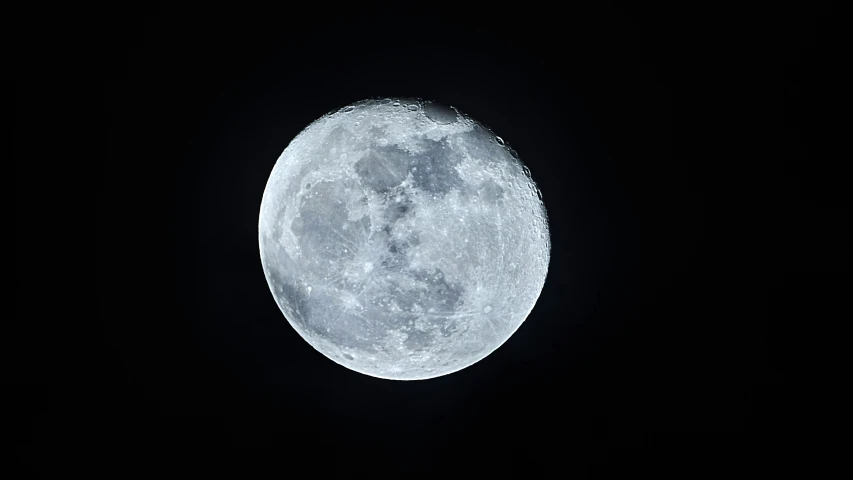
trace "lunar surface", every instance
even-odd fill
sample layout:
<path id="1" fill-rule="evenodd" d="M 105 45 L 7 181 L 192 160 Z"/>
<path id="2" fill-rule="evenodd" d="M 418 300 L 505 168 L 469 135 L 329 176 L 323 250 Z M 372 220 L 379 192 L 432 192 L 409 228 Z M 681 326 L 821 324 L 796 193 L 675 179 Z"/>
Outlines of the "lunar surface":
<path id="1" fill-rule="evenodd" d="M 354 371 L 379 378 L 409 380 L 433 378 L 466 368 L 492 353 L 519 328 L 533 308 L 544 285 L 550 257 L 550 242 L 547 218 L 538 188 L 514 151 L 489 129 L 450 106 L 413 99 L 372 99 L 346 106 L 313 122 L 288 145 L 273 168 L 262 198 L 259 222 L 260 258 L 271 292 L 284 316 L 304 340 L 331 360 Z"/>

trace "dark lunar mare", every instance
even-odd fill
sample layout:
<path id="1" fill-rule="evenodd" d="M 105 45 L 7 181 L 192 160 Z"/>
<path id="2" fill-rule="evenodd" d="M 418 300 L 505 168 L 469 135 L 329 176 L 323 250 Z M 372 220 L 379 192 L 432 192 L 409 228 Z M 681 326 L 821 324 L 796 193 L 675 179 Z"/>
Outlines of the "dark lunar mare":
<path id="1" fill-rule="evenodd" d="M 412 175 L 415 187 L 427 192 L 441 196 L 454 189 L 462 188 L 465 184 L 454 167 L 462 161 L 462 156 L 449 146 L 446 139 L 437 141 L 423 137 L 419 140 L 425 145 L 425 151 L 413 154 L 394 145 L 373 147 L 370 153 L 355 163 L 355 170 L 364 185 L 368 186 L 378 193 L 386 194 L 402 183 L 408 175 Z"/>

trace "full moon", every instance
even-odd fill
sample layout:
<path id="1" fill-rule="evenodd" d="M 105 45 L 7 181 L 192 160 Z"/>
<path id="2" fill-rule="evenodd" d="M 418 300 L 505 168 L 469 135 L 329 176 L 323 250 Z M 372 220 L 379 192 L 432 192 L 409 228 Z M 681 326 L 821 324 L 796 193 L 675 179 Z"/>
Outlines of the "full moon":
<path id="1" fill-rule="evenodd" d="M 543 288 L 550 258 L 550 241 L 547 217 L 539 190 L 515 151 L 493 131 L 456 109 L 420 99 L 388 99 L 363 100 L 327 114 L 309 125 L 291 141 L 273 167 L 262 198 L 259 221 L 260 260 L 270 289 L 283 315 L 303 339 L 329 359 L 356 372 L 379 378 L 402 380 L 428 379 L 459 371 L 487 357 L 514 334 L 532 310 Z"/>

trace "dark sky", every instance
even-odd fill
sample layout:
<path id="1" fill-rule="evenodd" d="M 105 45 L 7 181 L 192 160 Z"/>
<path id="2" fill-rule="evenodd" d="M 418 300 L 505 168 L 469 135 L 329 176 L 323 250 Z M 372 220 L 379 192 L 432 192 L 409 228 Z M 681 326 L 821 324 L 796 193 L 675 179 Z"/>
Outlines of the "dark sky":
<path id="1" fill-rule="evenodd" d="M 24 145 L 17 163 L 16 331 L 11 335 L 16 458 L 36 478 L 83 472 L 114 478 L 170 472 L 193 477 L 224 473 L 245 479 L 263 472 L 284 476 L 450 474 L 577 475 L 670 470 L 692 479 L 697 472 L 738 467 L 757 474 L 810 464 L 801 454 L 816 428 L 832 422 L 822 398 L 830 392 L 821 380 L 832 349 L 817 348 L 847 314 L 839 310 L 850 293 L 849 177 L 843 175 L 837 100 L 841 66 L 834 9 L 818 2 L 690 6 L 600 2 L 573 4 L 430 2 L 272 2 L 265 6 L 242 2 L 148 3 L 123 7 L 100 5 L 21 13 L 16 40 L 16 116 Z M 268 290 L 258 255 L 257 224 L 261 196 L 272 166 L 289 141 L 315 118 L 351 102 L 375 96 L 415 96 L 454 106 L 491 127 L 517 150 L 543 192 L 553 243 L 549 274 L 538 303 L 517 334 L 485 360 L 449 376 L 418 382 L 380 381 L 339 367 L 304 342 L 282 316 Z"/>

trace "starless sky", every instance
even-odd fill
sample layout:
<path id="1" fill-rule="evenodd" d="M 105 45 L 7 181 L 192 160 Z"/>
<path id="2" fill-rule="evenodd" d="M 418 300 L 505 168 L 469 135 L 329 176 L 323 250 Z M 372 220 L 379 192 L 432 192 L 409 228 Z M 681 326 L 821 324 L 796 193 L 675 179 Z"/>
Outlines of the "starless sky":
<path id="1" fill-rule="evenodd" d="M 21 464 L 37 476 L 84 470 L 124 479 L 126 472 L 159 472 L 304 475 L 468 472 L 569 475 L 585 470 L 684 466 L 685 477 L 704 466 L 781 467 L 813 423 L 801 415 L 802 391 L 816 391 L 817 381 L 803 360 L 815 322 L 830 321 L 849 286 L 849 192 L 831 140 L 842 134 L 832 118 L 838 67 L 832 8 L 819 4 L 722 7 L 618 3 L 470 5 L 462 2 L 328 3 L 164 2 L 133 6 L 90 6 L 26 16 L 45 34 L 20 35 L 18 117 L 32 131 L 18 169 L 18 314 L 25 331 L 17 364 L 16 412 L 23 421 L 16 450 Z M 269 292 L 259 261 L 257 226 L 261 195 L 273 165 L 290 140 L 316 118 L 343 105 L 374 96 L 415 96 L 452 105 L 493 129 L 516 149 L 542 191 L 550 222 L 552 249 L 548 278 L 535 309 L 509 341 L 484 360 L 452 375 L 421 382 L 394 382 L 361 375 L 334 364 L 310 347 L 286 322 Z"/>

